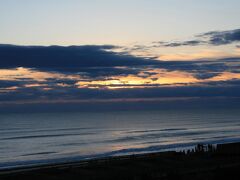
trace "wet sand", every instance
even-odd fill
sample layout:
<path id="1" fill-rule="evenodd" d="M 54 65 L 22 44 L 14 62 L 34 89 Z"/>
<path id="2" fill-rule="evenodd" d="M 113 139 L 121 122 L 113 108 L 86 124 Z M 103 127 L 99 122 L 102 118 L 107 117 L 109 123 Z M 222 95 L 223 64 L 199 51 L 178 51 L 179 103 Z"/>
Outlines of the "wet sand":
<path id="1" fill-rule="evenodd" d="M 153 153 L 140 155 L 132 155 L 106 158 L 70 163 L 56 164 L 34 167 L 22 168 L 0 171 L 0 180 L 11 180 L 16 179 L 25 180 L 68 180 L 72 179 L 101 180 L 111 179 L 118 180 L 126 180 L 130 179 L 137 180 L 141 180 L 145 179 L 148 180 L 163 179 L 167 180 L 174 179 L 196 179 L 194 180 L 203 179 L 239 179 L 240 175 L 240 143 L 231 143 L 227 144 L 220 144 L 216 146 L 199 146 L 194 149 L 183 152 L 177 152 L 173 151 L 157 153 Z"/>

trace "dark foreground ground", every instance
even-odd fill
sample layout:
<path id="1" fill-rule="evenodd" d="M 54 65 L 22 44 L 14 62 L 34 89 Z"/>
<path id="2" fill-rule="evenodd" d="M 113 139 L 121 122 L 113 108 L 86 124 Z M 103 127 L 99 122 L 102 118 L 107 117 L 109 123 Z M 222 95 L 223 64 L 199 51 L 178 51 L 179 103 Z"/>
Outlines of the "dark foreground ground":
<path id="1" fill-rule="evenodd" d="M 231 180 L 240 179 L 240 143 L 233 143 L 229 144 L 225 144 L 212 147 L 211 145 L 205 146 L 199 145 L 193 150 L 185 152 L 169 152 L 130 156 L 125 156 L 113 158 L 109 158 L 96 160 L 84 161 L 77 163 L 52 165 L 32 168 L 24 169 L 17 169 L 9 171 L 0 172 L 0 180 L 57 180 L 55 179 L 64 180 L 76 180 L 74 179 L 88 180 L 161 180 L 181 179 L 188 180 L 193 179 L 195 180 L 202 179 L 206 180 L 211 179 L 227 179 Z"/>

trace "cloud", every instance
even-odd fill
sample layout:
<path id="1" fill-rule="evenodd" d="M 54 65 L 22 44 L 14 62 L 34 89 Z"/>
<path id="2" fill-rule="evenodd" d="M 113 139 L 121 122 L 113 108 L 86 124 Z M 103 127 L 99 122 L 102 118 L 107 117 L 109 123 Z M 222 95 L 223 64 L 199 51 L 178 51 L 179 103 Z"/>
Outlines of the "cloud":
<path id="1" fill-rule="evenodd" d="M 0 88 L 7 88 L 21 85 L 21 83 L 14 81 L 12 81 L 0 80 Z"/>
<path id="2" fill-rule="evenodd" d="M 75 81 L 78 80 L 84 81 L 105 80 L 114 77 L 125 76 L 129 76 L 131 75 L 143 78 L 157 78 L 152 76 L 159 73 L 154 72 L 154 70 L 159 69 L 164 69 L 168 71 L 181 71 L 198 74 L 199 78 L 201 73 L 219 73 L 226 71 L 235 72 L 240 60 L 239 58 L 231 58 L 195 61 L 162 61 L 151 58 L 138 57 L 125 54 L 127 53 L 118 53 L 111 51 L 116 47 L 111 45 L 105 46 L 68 46 L 70 47 L 52 46 L 47 47 L 39 46 L 21 46 L 1 45 L 0 48 L 0 72 L 0 80 L 5 77 L 9 80 L 37 80 L 41 81 L 48 80 L 49 82 L 53 79 L 58 79 L 62 81 L 71 79 Z"/>
<path id="3" fill-rule="evenodd" d="M 159 47 L 163 47 L 161 46 L 166 47 L 173 47 L 188 46 L 196 46 L 206 44 L 206 42 L 201 40 L 187 40 L 189 41 L 175 42 L 161 42 L 163 41 L 158 42 L 159 44 L 158 48 Z M 155 47 L 157 47 L 156 45 Z"/>
<path id="4" fill-rule="evenodd" d="M 121 75 L 138 74 L 141 69 L 145 66 L 155 65 L 160 63 L 153 59 L 136 57 L 125 53 L 117 53 L 112 51 L 118 47 L 109 45 L 95 46 L 70 46 L 66 47 L 60 46 L 51 46 L 47 47 L 43 46 L 24 46 L 4 45 L 0 45 L 0 69 L 12 69 L 21 67 L 35 69 L 48 72 L 52 72 L 54 71 L 64 73 L 77 73 L 82 75 L 82 76 L 94 78 L 95 77 L 101 77 L 115 75 Z"/>
<path id="5" fill-rule="evenodd" d="M 158 42 L 154 42 L 154 44 L 158 44 L 153 47 L 171 47 L 190 46 L 209 45 L 215 46 L 224 45 L 235 43 L 240 41 L 240 29 L 234 29 L 236 30 L 222 31 L 212 31 L 200 34 L 201 35 L 196 35 L 194 40 L 181 41 L 167 42 L 161 42 L 163 41 Z"/>
<path id="6" fill-rule="evenodd" d="M 19 103 L 21 104 L 35 102 L 41 103 L 56 102 L 96 102 L 100 100 L 108 102 L 115 99 L 118 101 L 126 100 L 124 101 L 131 101 L 135 99 L 139 99 L 139 100 L 148 98 L 153 101 L 154 99 L 163 98 L 202 98 L 225 97 L 240 97 L 240 80 L 233 80 L 226 82 L 227 81 L 217 82 L 219 83 L 214 82 L 206 84 L 199 85 L 181 86 L 152 87 L 146 88 L 135 88 L 114 90 L 108 89 L 93 89 L 85 88 L 79 89 L 72 87 L 67 88 L 63 87 L 59 87 L 48 91 L 44 91 L 39 88 L 23 88 L 16 93 L 11 91 L 4 93 L 0 93 L 0 104 L 14 104 Z"/>
<path id="7" fill-rule="evenodd" d="M 240 97 L 240 85 L 239 81 L 240 77 L 240 58 L 227 58 L 211 60 L 187 61 L 161 61 L 154 58 L 137 57 L 126 53 L 120 53 L 114 52 L 116 46 L 71 46 L 67 47 L 57 46 L 51 46 L 47 47 L 39 46 L 22 46 L 0 45 L 0 104 L 12 104 L 60 102 L 65 103 L 77 102 L 114 101 L 132 101 L 138 99 L 181 98 L 193 98 L 198 97 L 202 98 L 223 97 Z"/>
<path id="8" fill-rule="evenodd" d="M 205 33 L 199 36 L 205 38 L 209 38 L 208 43 L 212 45 L 223 45 L 230 44 L 235 42 L 239 42 L 240 40 L 240 29 L 234 29 L 236 30 L 222 31 L 214 31 Z"/>
<path id="9" fill-rule="evenodd" d="M 105 67 L 123 66 L 146 65 L 150 63 L 154 64 L 155 62 L 151 60 L 147 59 L 139 58 L 129 55 L 118 53 L 111 51 L 116 47 L 111 45 L 95 46 L 71 46 L 67 47 L 59 46 L 51 46 L 47 47 L 43 46 L 20 46 L 4 45 L 0 45 L 0 68 L 11 68 L 22 67 L 43 69 L 47 69 L 67 71 L 78 71 L 79 68 Z"/>

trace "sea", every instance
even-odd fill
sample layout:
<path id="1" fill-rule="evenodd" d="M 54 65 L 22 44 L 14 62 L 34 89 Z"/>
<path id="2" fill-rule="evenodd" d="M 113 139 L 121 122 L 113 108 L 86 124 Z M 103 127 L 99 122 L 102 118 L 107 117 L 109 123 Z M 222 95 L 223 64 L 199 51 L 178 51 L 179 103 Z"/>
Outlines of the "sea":
<path id="1" fill-rule="evenodd" d="M 8 169 L 26 166 L 32 166 L 55 163 L 71 162 L 89 159 L 124 155 L 177 150 L 192 147 L 199 143 L 206 144 L 212 144 L 234 142 L 240 142 L 240 109 L 210 109 L 182 110 L 170 109 L 168 110 L 141 111 L 91 112 L 69 112 L 65 113 L 61 112 L 47 113 L 6 113 L 0 114 L 0 169 Z"/>

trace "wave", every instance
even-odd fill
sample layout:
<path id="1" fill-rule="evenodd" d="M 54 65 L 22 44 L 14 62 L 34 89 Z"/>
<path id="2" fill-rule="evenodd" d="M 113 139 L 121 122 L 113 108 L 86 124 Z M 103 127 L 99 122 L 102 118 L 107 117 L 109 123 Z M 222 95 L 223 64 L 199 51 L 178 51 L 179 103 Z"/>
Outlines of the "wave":
<path id="1" fill-rule="evenodd" d="M 238 136 L 234 137 L 225 139 L 221 139 L 217 140 L 213 139 L 209 140 L 210 139 L 203 141 L 197 141 L 193 142 L 177 143 L 173 144 L 159 145 L 149 146 L 141 148 L 133 148 L 123 149 L 111 152 L 104 154 L 108 156 L 124 154 L 138 153 L 136 154 L 143 152 L 160 152 L 165 150 L 169 150 L 179 148 L 193 147 L 198 144 L 216 144 L 225 143 L 236 142 L 240 142 L 240 136 Z"/>
<path id="2" fill-rule="evenodd" d="M 86 135 L 92 135 L 97 133 L 89 132 L 87 133 L 74 133 L 64 134 L 66 133 L 62 134 L 53 134 L 43 135 L 39 135 L 23 136 L 10 137 L 4 138 L 0 138 L 0 140 L 11 140 L 26 139 L 41 138 L 57 137 L 71 136 Z"/>
<path id="3" fill-rule="evenodd" d="M 137 135 L 125 136 L 117 138 L 118 139 L 109 140 L 109 142 L 115 143 L 119 142 L 136 141 L 141 140 L 139 141 L 150 139 L 156 139 L 170 137 L 184 137 L 188 136 L 193 137 L 199 135 L 207 135 L 219 133 L 226 133 L 235 132 L 235 130 L 203 130 L 197 129 L 199 130 L 193 130 L 195 131 L 190 130 L 186 131 L 183 130 L 179 131 L 172 131 L 166 132 L 161 131 L 157 131 L 161 133 L 149 133 Z M 150 132 L 152 132 L 151 130 Z"/>
<path id="4" fill-rule="evenodd" d="M 33 153 L 20 155 L 23 156 L 29 156 L 42 155 L 53 154 L 57 152 L 39 152 L 37 153 Z"/>
<path id="5" fill-rule="evenodd" d="M 82 130 L 88 130 L 92 129 L 97 130 L 96 128 L 92 128 L 88 127 L 90 128 L 67 128 L 51 129 L 46 129 L 28 130 L 26 130 L 30 128 L 13 128 L 5 129 L 5 131 L 10 131 L 8 132 L 2 132 L 3 134 L 10 133 L 8 134 L 17 133 L 34 133 L 45 132 L 66 131 Z M 1 135 L 1 131 L 0 133 Z"/>
<path id="6" fill-rule="evenodd" d="M 167 129 L 159 129 L 145 130 L 137 130 L 125 132 L 128 133 L 144 133 L 153 132 L 157 132 L 172 131 L 178 131 L 189 130 L 186 128 L 171 128 Z"/>

